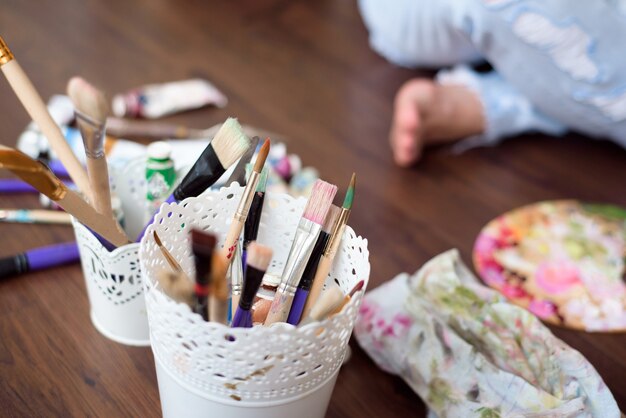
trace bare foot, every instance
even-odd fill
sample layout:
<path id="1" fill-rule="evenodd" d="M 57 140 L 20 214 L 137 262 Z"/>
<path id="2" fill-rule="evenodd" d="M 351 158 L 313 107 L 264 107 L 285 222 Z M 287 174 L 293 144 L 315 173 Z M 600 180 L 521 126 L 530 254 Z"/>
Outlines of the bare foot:
<path id="1" fill-rule="evenodd" d="M 462 86 L 452 85 L 440 85 L 428 79 L 414 79 L 405 83 L 397 93 L 394 104 L 394 113 L 390 135 L 391 146 L 396 164 L 403 167 L 411 166 L 419 160 L 424 146 L 430 144 L 453 142 L 463 138 L 483 132 L 485 127 L 482 105 L 474 92 Z"/>

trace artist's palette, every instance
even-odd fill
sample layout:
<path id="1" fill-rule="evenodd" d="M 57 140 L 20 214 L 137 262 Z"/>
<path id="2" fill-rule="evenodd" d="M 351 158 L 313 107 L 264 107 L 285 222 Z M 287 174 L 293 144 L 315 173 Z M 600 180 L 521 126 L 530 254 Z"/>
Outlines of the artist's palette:
<path id="1" fill-rule="evenodd" d="M 474 249 L 474 261 L 477 272 L 488 285 L 498 290 L 513 302 L 528 309 L 542 319 L 550 323 L 580 330 L 605 332 L 626 331 L 626 291 L 625 274 L 626 246 L 626 210 L 615 206 L 586 204 L 575 201 L 547 201 L 519 208 L 498 217 L 485 226 L 478 237 Z"/>

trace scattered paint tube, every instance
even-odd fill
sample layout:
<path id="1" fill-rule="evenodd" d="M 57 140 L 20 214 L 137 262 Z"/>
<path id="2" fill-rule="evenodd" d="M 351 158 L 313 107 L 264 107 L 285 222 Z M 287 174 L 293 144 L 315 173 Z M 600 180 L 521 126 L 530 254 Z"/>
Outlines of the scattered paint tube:
<path id="1" fill-rule="evenodd" d="M 115 96 L 112 103 L 112 108 L 115 115 L 119 117 L 126 117 L 155 119 L 163 116 L 188 110 L 200 108 L 209 105 L 214 105 L 221 108 L 226 106 L 228 101 L 225 95 L 211 83 L 201 78 L 160 84 L 146 85 Z"/>

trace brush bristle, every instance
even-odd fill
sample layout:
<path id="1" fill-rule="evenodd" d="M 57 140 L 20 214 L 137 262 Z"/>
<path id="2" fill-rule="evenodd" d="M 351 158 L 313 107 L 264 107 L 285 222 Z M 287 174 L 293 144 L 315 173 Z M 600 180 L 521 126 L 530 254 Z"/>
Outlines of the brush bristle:
<path id="1" fill-rule="evenodd" d="M 68 83 L 67 92 L 77 110 L 82 113 L 101 124 L 105 123 L 109 111 L 108 107 L 108 103 L 103 92 L 98 89 L 80 77 L 73 77 Z"/>
<path id="2" fill-rule="evenodd" d="M 191 234 L 191 240 L 194 247 L 198 246 L 204 248 L 214 250 L 217 240 L 214 234 L 209 233 L 196 229 L 192 229 Z"/>
<path id="3" fill-rule="evenodd" d="M 251 242 L 247 250 L 247 257 L 246 261 L 248 265 L 257 269 L 261 271 L 266 271 L 272 258 L 273 252 L 271 248 L 267 246 L 262 245 L 255 242 Z"/>
<path id="4" fill-rule="evenodd" d="M 351 209 L 353 204 L 355 190 L 356 184 L 356 173 L 353 173 L 351 179 L 349 186 L 344 199 L 343 206 L 343 207 L 347 209 Z"/>
<path id="5" fill-rule="evenodd" d="M 162 247 L 163 245 L 161 240 L 156 231 L 153 231 L 153 237 L 156 243 L 159 247 Z"/>
<path id="6" fill-rule="evenodd" d="M 266 189 L 267 182 L 269 170 L 267 167 L 264 167 L 260 174 L 258 183 L 255 192 L 260 193 L 265 193 Z M 246 179 L 250 179 L 249 178 L 253 169 L 253 165 L 249 162 L 246 166 Z"/>
<path id="7" fill-rule="evenodd" d="M 255 171 L 260 173 L 265 165 L 265 162 L 269 153 L 271 145 L 270 139 L 266 138 L 257 155 L 253 169 Z"/>
<path id="8" fill-rule="evenodd" d="M 162 254 L 172 269 L 177 272 L 181 272 L 182 268 L 180 265 L 166 247 L 162 243 L 156 231 L 153 231 L 153 236 L 156 243 L 160 249 Z"/>
<path id="9" fill-rule="evenodd" d="M 222 125 L 211 142 L 211 144 L 222 166 L 226 169 L 241 157 L 250 146 L 250 140 L 245 134 L 237 119 L 233 118 L 228 118 Z"/>
<path id="10" fill-rule="evenodd" d="M 311 194 L 304 210 L 303 217 L 311 221 L 320 225 L 323 225 L 325 219 L 334 198 L 337 192 L 337 186 L 333 185 L 322 180 L 317 180 L 314 185 Z"/>
<path id="11" fill-rule="evenodd" d="M 330 234 L 333 229 L 341 212 L 341 209 L 337 206 L 333 204 L 334 205 L 331 205 L 323 225 L 323 231 L 324 231 Z"/>

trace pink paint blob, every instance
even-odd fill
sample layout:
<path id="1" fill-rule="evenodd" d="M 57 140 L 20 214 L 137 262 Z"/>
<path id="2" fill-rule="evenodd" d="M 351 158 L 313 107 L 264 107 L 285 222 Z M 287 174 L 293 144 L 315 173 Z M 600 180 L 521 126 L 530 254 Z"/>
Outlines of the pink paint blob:
<path id="1" fill-rule="evenodd" d="M 498 287 L 498 288 L 502 286 L 506 283 L 506 279 L 502 273 L 502 267 L 494 263 L 489 263 L 489 265 L 484 266 L 483 270 L 480 272 L 483 278 L 486 283 L 492 286 Z"/>
<path id="2" fill-rule="evenodd" d="M 523 289 L 521 287 L 515 286 L 509 283 L 504 283 L 501 288 L 501 293 L 505 296 L 510 299 L 519 299 L 529 297 L 528 293 Z"/>
<path id="3" fill-rule="evenodd" d="M 474 252 L 478 255 L 486 258 L 490 258 L 491 254 L 498 248 L 498 243 L 494 238 L 489 235 L 485 233 L 481 233 L 476 240 L 474 248 Z"/>
<path id="4" fill-rule="evenodd" d="M 528 308 L 530 312 L 531 312 L 540 318 L 544 319 L 548 319 L 557 312 L 556 306 L 552 303 L 548 301 L 539 299 L 534 299 L 536 300 L 531 301 Z"/>
<path id="5" fill-rule="evenodd" d="M 578 267 L 571 262 L 566 260 L 559 261 L 548 261 L 540 264 L 535 275 L 536 283 L 541 289 L 550 294 L 559 294 L 568 291 L 574 286 L 581 284 Z"/>

